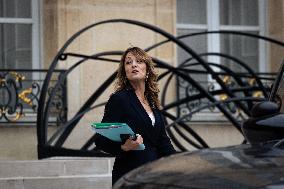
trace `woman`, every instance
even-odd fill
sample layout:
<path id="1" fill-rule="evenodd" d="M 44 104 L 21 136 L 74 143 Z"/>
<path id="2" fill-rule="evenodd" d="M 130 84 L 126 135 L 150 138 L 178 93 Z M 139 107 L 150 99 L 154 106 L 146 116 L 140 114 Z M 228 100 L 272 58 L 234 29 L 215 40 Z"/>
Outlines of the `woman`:
<path id="1" fill-rule="evenodd" d="M 105 110 L 102 122 L 116 122 L 127 123 L 138 136 L 136 140 L 127 139 L 125 143 L 114 142 L 98 134 L 95 142 L 98 149 L 100 149 L 115 156 L 115 160 L 112 173 L 112 185 L 123 175 L 129 171 L 139 166 L 165 156 L 175 153 L 175 151 L 166 133 L 162 115 L 159 109 L 160 105 L 158 98 L 157 74 L 155 73 L 152 59 L 145 51 L 137 47 L 131 47 L 125 51 L 121 59 L 115 85 L 116 92 L 112 94 L 105 107 Z M 145 150 L 135 150 L 142 142 L 145 146 Z"/>

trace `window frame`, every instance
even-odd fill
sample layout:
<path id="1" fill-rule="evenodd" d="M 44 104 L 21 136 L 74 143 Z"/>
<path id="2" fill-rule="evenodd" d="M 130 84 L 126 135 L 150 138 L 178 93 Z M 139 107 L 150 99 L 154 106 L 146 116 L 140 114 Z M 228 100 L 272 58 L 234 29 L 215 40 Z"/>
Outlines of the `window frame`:
<path id="1" fill-rule="evenodd" d="M 39 1 L 37 0 L 31 0 L 31 18 L 18 18 L 4 17 L 0 17 L 0 24 L 31 24 L 32 29 L 31 33 L 32 37 L 32 48 L 31 46 L 32 54 L 32 58 L 31 56 L 32 61 L 31 63 L 32 69 L 40 69 L 42 64 L 41 65 L 40 51 L 41 47 L 40 34 L 40 26 Z M 33 78 L 39 78 L 39 75 L 34 73 L 33 76 Z"/>
<path id="2" fill-rule="evenodd" d="M 241 31 L 256 31 L 260 35 L 265 36 L 267 33 L 267 11 L 266 7 L 267 3 L 265 0 L 258 0 L 258 26 L 234 25 L 220 25 L 220 9 L 219 5 L 221 0 L 206 0 L 206 14 L 207 24 L 193 24 L 179 23 L 176 21 L 176 32 L 177 34 L 179 29 L 199 30 L 210 31 L 224 30 L 226 31 L 230 30 Z M 265 72 L 270 71 L 269 66 L 270 65 L 265 63 L 268 62 L 269 53 L 269 49 L 267 48 L 267 44 L 262 40 L 258 40 L 258 58 L 259 68 L 258 72 Z M 207 52 L 214 52 L 221 53 L 221 39 L 220 34 L 211 34 L 206 36 L 207 38 Z M 223 117 L 219 115 L 219 111 L 210 112 L 206 110 L 204 112 L 198 113 L 193 121 L 213 121 L 211 120 L 225 121 Z M 221 57 L 217 56 L 206 56 L 208 62 L 213 62 L 221 65 Z M 213 82 L 213 78 L 208 75 L 207 80 L 209 82 Z M 219 69 L 213 66 L 214 71 L 219 71 Z M 213 84 L 218 88 L 219 84 Z M 176 58 L 178 61 L 178 51 Z"/>
<path id="3" fill-rule="evenodd" d="M 219 16 L 220 10 L 219 6 L 220 2 L 219 0 L 206 0 L 207 16 L 207 24 L 196 24 L 176 23 L 176 33 L 178 33 L 178 29 L 192 29 L 192 30 L 196 29 L 210 31 L 222 30 L 226 31 L 230 30 L 241 31 L 254 31 L 259 33 L 259 35 L 266 35 L 266 25 L 267 15 L 266 4 L 265 0 L 258 0 L 258 26 L 234 25 L 235 26 L 225 25 L 221 25 Z M 268 59 L 268 51 L 265 42 L 259 39 L 258 47 L 259 47 L 258 51 L 259 65 L 259 72 L 267 72 L 269 68 L 267 63 Z M 217 53 L 221 52 L 221 43 L 219 34 L 207 35 L 207 51 L 210 52 L 217 52 Z M 209 62 L 221 63 L 221 58 L 217 56 L 210 56 L 206 58 Z M 209 82 L 212 78 L 208 78 Z"/>

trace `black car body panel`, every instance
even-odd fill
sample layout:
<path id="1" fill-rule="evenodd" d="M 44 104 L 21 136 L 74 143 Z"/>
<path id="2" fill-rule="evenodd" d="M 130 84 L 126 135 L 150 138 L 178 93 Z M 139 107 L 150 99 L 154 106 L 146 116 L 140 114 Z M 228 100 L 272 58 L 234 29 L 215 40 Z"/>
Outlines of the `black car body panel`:
<path id="1" fill-rule="evenodd" d="M 193 152 L 185 152 L 167 157 L 141 167 L 127 174 L 115 184 L 114 189 L 128 189 L 126 188 L 141 189 L 163 188 L 172 189 L 184 188 L 193 189 L 232 189 L 259 188 L 276 189 L 284 188 L 284 148 L 280 145 L 276 147 L 274 145 L 280 141 L 276 141 L 263 145 L 240 145 L 228 147 L 211 149 L 206 149 Z"/>

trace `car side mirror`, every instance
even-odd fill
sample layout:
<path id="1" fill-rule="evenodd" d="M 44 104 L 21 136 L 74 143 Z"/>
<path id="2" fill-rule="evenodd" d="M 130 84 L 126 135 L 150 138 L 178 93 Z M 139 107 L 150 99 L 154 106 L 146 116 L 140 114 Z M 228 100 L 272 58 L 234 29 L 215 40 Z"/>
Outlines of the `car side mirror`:
<path id="1" fill-rule="evenodd" d="M 278 113 L 279 113 L 279 109 L 280 109 L 278 105 L 274 102 L 270 101 L 263 101 L 265 102 L 260 102 L 256 104 L 252 107 L 251 114 L 253 118 L 260 118 L 266 116 L 272 115 Z"/>
<path id="2" fill-rule="evenodd" d="M 242 124 L 242 130 L 245 137 L 248 142 L 252 144 L 257 144 L 273 140 L 283 139 L 284 137 L 284 114 L 280 113 L 279 112 L 280 107 L 275 103 L 271 101 L 263 101 L 265 102 L 256 103 L 258 104 L 254 105 L 251 111 L 251 117 Z"/>

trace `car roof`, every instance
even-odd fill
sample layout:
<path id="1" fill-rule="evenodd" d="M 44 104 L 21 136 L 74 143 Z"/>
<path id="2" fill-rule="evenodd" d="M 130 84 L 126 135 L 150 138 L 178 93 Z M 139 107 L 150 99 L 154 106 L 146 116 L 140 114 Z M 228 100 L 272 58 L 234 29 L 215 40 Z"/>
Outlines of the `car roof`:
<path id="1" fill-rule="evenodd" d="M 216 188 L 220 189 L 235 188 L 260 188 L 276 184 L 284 187 L 284 150 L 280 148 L 276 148 L 268 146 L 237 145 L 229 147 L 209 149 L 200 150 L 192 152 L 186 152 L 167 157 L 141 167 L 124 176 L 122 180 L 133 183 L 138 186 L 142 187 L 134 187 L 143 189 L 150 188 L 192 188 L 197 188 L 212 189 Z"/>

